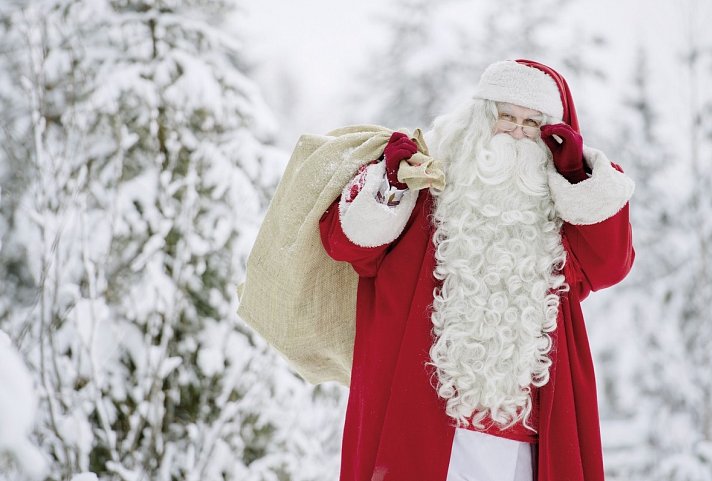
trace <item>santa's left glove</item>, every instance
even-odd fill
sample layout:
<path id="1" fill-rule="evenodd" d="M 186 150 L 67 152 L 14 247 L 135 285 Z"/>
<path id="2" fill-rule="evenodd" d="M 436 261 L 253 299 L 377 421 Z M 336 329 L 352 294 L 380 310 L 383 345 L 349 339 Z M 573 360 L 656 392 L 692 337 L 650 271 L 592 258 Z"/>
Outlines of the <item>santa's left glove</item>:
<path id="1" fill-rule="evenodd" d="M 401 161 L 411 158 L 418 150 L 417 144 L 405 134 L 400 132 L 393 132 L 384 150 L 384 155 L 386 171 L 386 176 L 390 185 L 395 188 L 400 190 L 407 189 L 407 184 L 398 181 L 397 174 Z"/>
<path id="2" fill-rule="evenodd" d="M 560 174 L 573 184 L 587 179 L 588 177 L 583 156 L 583 143 L 582 136 L 566 123 L 558 123 L 560 124 L 547 125 L 541 126 L 541 138 L 550 150 L 552 152 L 554 165 Z M 554 136 L 559 137 L 563 142 L 559 142 Z"/>

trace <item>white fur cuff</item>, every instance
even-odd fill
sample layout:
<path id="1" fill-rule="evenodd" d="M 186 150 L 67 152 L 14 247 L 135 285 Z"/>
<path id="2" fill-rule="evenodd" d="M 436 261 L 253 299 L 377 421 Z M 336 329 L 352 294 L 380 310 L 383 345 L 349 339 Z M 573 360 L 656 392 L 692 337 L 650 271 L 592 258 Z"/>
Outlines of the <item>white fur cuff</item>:
<path id="1" fill-rule="evenodd" d="M 601 151 L 584 146 L 584 159 L 592 171 L 592 177 L 572 185 L 568 180 L 558 173 L 550 161 L 548 168 L 549 185 L 555 205 L 557 213 L 563 220 L 576 225 L 589 225 L 604 221 L 614 215 L 623 208 L 632 196 L 634 189 L 634 181 L 613 167 L 607 157 Z"/>
<path id="2" fill-rule="evenodd" d="M 385 161 L 367 166 L 365 183 L 362 189 L 356 196 L 351 203 L 346 203 L 349 186 L 344 189 L 339 204 L 339 215 L 342 228 L 347 237 L 355 244 L 364 247 L 374 247 L 390 243 L 400 235 L 404 228 L 416 203 L 418 192 L 409 190 L 405 191 L 399 204 L 391 207 L 378 202 L 375 197 L 385 173 Z"/>

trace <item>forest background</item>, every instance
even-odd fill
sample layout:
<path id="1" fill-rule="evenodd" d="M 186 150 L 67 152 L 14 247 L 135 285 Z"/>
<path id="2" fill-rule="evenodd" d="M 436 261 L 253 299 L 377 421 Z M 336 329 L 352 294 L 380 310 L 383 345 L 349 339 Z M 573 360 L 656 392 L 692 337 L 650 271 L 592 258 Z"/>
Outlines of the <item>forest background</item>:
<path id="1" fill-rule="evenodd" d="M 662 1 L 478 0 L 362 2 L 249 0 L 8 0 L 0 6 L 0 406 L 0 480 L 158 480 L 323 481 L 337 479 L 346 388 L 334 385 L 309 386 L 236 316 L 236 284 L 243 279 L 246 260 L 265 211 L 298 136 L 355 123 L 378 123 L 394 128 L 424 127 L 469 97 L 485 65 L 501 59 L 530 58 L 550 65 L 563 74 L 572 88 L 585 142 L 606 152 L 637 182 L 631 212 L 637 258 L 632 272 L 620 285 L 593 295 L 584 304 L 597 375 L 607 480 L 712 481 L 712 126 L 712 2 L 705 0 Z"/>

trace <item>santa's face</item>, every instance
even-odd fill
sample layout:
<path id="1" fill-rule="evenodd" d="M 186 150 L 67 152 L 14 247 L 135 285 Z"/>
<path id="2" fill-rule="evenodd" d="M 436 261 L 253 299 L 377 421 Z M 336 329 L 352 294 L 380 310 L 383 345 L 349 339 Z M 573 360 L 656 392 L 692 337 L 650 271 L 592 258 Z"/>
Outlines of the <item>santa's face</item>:
<path id="1" fill-rule="evenodd" d="M 533 209 L 540 215 L 539 222 L 550 220 L 542 212 L 551 206 L 551 199 L 547 173 L 547 163 L 551 162 L 548 150 L 540 137 L 533 139 L 526 137 L 518 138 L 508 133 L 496 133 L 483 145 L 473 144 L 460 149 L 456 155 L 448 160 L 445 170 L 447 179 L 447 184 L 444 192 L 438 196 L 438 205 L 447 204 L 454 200 L 467 203 L 459 207 L 468 210 L 502 211 L 506 210 L 515 216 L 525 215 Z M 469 217 L 468 222 L 477 220 L 473 217 Z"/>
<path id="2" fill-rule="evenodd" d="M 498 119 L 495 125 L 494 134 L 506 133 L 516 139 L 521 139 L 525 137 L 532 139 L 539 137 L 541 133 L 539 129 L 542 124 L 544 117 L 542 113 L 536 110 L 508 103 L 498 103 L 497 102 Z"/>

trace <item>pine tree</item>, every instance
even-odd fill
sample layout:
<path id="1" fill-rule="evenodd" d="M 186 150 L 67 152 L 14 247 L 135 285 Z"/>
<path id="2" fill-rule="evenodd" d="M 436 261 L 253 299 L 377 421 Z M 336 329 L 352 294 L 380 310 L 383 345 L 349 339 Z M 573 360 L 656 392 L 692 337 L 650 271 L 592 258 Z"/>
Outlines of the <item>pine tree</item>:
<path id="1" fill-rule="evenodd" d="M 352 117 L 362 122 L 375 122 L 391 127 L 427 127 L 436 116 L 447 112 L 471 96 L 483 69 L 492 62 L 508 59 L 528 58 L 548 63 L 566 73 L 569 79 L 578 78 L 601 82 L 606 76 L 587 62 L 586 50 L 599 48 L 604 42 L 600 36 L 592 35 L 575 25 L 562 25 L 562 13 L 573 9 L 570 0 L 548 0 L 532 8 L 531 3 L 523 0 L 508 0 L 501 2 L 465 2 L 457 0 L 436 3 L 417 0 L 399 0 L 389 14 L 380 19 L 383 42 L 359 72 Z M 551 41 L 553 31 L 557 41 Z"/>
<path id="2" fill-rule="evenodd" d="M 368 122 L 375 122 L 395 128 L 402 127 L 426 126 L 442 99 L 443 91 L 448 89 L 448 77 L 445 71 L 449 68 L 449 59 L 433 57 L 431 48 L 435 40 L 433 36 L 435 20 L 443 7 L 452 2 L 435 3 L 422 0 L 398 0 L 386 14 L 377 19 L 384 36 L 383 49 L 379 48 L 363 67 L 357 76 L 358 90 L 354 93 L 352 117 L 363 117 Z"/>
<path id="3" fill-rule="evenodd" d="M 323 453 L 323 443 L 333 443 L 328 429 L 307 424 L 318 416 L 334 422 L 336 408 L 320 413 L 317 406 L 336 402 L 339 393 L 328 387 L 315 391 L 306 387 L 268 347 L 237 321 L 235 290 L 260 218 L 283 165 L 283 155 L 270 146 L 275 125 L 256 88 L 240 69 L 241 45 L 218 25 L 236 7 L 231 0 L 52 0 L 8 12 L 2 22 L 19 49 L 5 51 L 4 57 L 22 83 L 28 109 L 19 111 L 14 128 L 23 129 L 11 147 L 16 158 L 27 162 L 27 183 L 3 217 L 13 220 L 5 234 L 11 244 L 26 246 L 15 257 L 1 260 L 5 270 L 19 271 L 14 289 L 36 293 L 19 305 L 4 293 L 2 326 L 22 350 L 33 369 L 41 396 L 41 418 L 36 437 L 53 464 L 52 479 L 68 479 L 75 473 L 92 471 L 103 479 L 198 480 L 325 479 L 334 453 Z M 5 153 L 3 182 L 12 182 L 11 155 Z"/>
<path id="4" fill-rule="evenodd" d="M 630 480 L 651 469 L 649 464 L 655 457 L 655 447 L 645 444 L 655 439 L 645 428 L 646 421 L 656 417 L 660 410 L 657 401 L 650 397 L 651 391 L 657 389 L 656 380 L 644 372 L 652 367 L 657 372 L 665 367 L 659 362 L 665 357 L 655 336 L 659 329 L 659 316 L 649 299 L 657 299 L 664 282 L 653 286 L 650 280 L 668 276 L 673 269 L 665 264 L 670 258 L 664 254 L 670 250 L 670 238 L 660 234 L 672 232 L 671 202 L 664 192 L 665 185 L 660 182 L 668 174 L 670 153 L 658 136 L 660 116 L 655 106 L 649 82 L 650 70 L 646 51 L 639 46 L 630 89 L 625 92 L 615 131 L 619 133 L 607 150 L 615 153 L 615 159 L 636 182 L 636 190 L 631 207 L 636 260 L 630 274 L 613 292 L 605 291 L 596 295 L 586 307 L 594 312 L 598 321 L 590 326 L 599 382 L 599 399 L 607 477 L 613 480 Z"/>
<path id="5" fill-rule="evenodd" d="M 705 49 L 699 42 L 703 37 L 693 36 L 679 67 L 682 78 L 688 78 L 690 118 L 686 121 L 678 119 L 672 124 L 656 110 L 655 98 L 648 80 L 652 73 L 643 50 L 639 52 L 633 94 L 626 103 L 617 151 L 621 153 L 621 162 L 637 183 L 631 214 L 637 255 L 633 272 L 617 290 L 616 298 L 598 298 L 599 310 L 608 310 L 610 315 L 598 317 L 609 320 L 598 329 L 607 333 L 608 341 L 600 346 L 604 432 L 610 429 L 609 444 L 605 443 L 608 477 L 614 480 L 647 480 L 706 481 L 712 479 L 712 416 L 709 403 L 712 381 L 708 374 L 712 365 L 708 347 L 712 337 L 708 308 L 710 299 L 709 256 L 706 246 L 712 241 L 709 213 L 712 208 L 710 170 L 702 167 L 712 162 L 712 144 L 704 132 L 710 125 L 707 115 L 712 99 L 698 87 L 712 80 L 710 43 Z M 687 149 L 668 133 L 672 131 L 687 141 Z"/>

